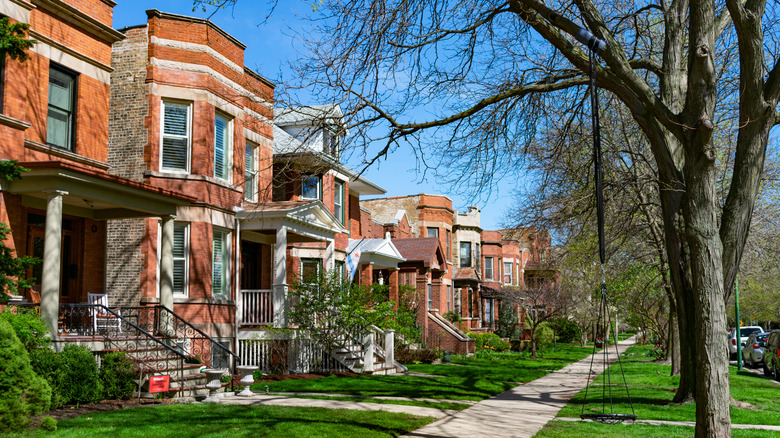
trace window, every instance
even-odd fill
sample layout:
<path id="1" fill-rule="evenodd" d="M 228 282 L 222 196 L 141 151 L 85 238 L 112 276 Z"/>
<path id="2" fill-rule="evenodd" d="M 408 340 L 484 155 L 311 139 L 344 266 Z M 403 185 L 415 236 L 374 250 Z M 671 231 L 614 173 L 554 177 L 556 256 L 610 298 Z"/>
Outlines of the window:
<path id="1" fill-rule="evenodd" d="M 468 316 L 469 318 L 473 318 L 474 313 L 473 304 L 473 289 L 469 287 L 467 297 L 468 295 Z"/>
<path id="2" fill-rule="evenodd" d="M 336 260 L 334 264 L 335 264 L 334 268 L 340 282 L 344 282 L 346 277 L 345 270 L 345 263 L 344 261 Z"/>
<path id="3" fill-rule="evenodd" d="M 446 253 L 445 257 L 448 262 L 451 258 L 451 232 L 450 230 L 446 230 Z"/>
<path id="4" fill-rule="evenodd" d="M 326 127 L 323 132 L 324 151 L 328 154 L 338 159 L 340 155 L 340 149 L 341 137 L 335 127 Z"/>
<path id="5" fill-rule="evenodd" d="M 301 199 L 320 199 L 320 180 L 319 176 L 303 176 L 301 186 Z"/>
<path id="6" fill-rule="evenodd" d="M 70 150 L 74 150 L 75 136 L 76 81 L 76 74 L 59 66 L 52 64 L 49 71 L 48 105 L 47 124 L 47 144 Z"/>
<path id="7" fill-rule="evenodd" d="M 162 110 L 161 161 L 160 167 L 162 171 L 166 171 L 189 172 L 191 128 L 190 123 L 190 104 L 177 103 L 162 101 Z"/>
<path id="8" fill-rule="evenodd" d="M 512 262 L 504 262 L 504 283 L 507 284 L 512 284 L 513 282 L 513 266 Z"/>
<path id="9" fill-rule="evenodd" d="M 471 260 L 471 242 L 460 242 L 460 267 L 472 267 Z"/>
<path id="10" fill-rule="evenodd" d="M 451 285 L 447 285 L 447 311 L 449 312 L 453 310 L 452 307 L 452 287 Z"/>
<path id="11" fill-rule="evenodd" d="M 476 242 L 475 247 L 475 255 L 476 271 L 479 272 L 481 271 L 481 263 L 480 244 Z"/>
<path id="12" fill-rule="evenodd" d="M 245 176 L 244 187 L 245 199 L 248 201 L 257 201 L 257 182 L 256 178 L 257 174 L 257 156 L 256 158 L 257 145 L 248 141 L 247 140 L 245 150 Z"/>
<path id="13" fill-rule="evenodd" d="M 212 280 L 212 296 L 226 296 L 228 292 L 229 276 L 229 251 L 230 233 L 222 230 L 214 229 L 213 234 L 213 241 Z"/>
<path id="14" fill-rule="evenodd" d="M 214 176 L 225 181 L 231 181 L 231 165 L 232 161 L 231 156 L 231 132 L 230 119 L 218 113 L 215 116 L 214 160 Z"/>
<path id="15" fill-rule="evenodd" d="M 485 260 L 485 279 L 488 280 L 493 280 L 494 277 L 493 272 L 493 257 L 486 257 Z"/>
<path id="16" fill-rule="evenodd" d="M 433 308 L 433 304 L 432 299 L 433 299 L 432 294 L 432 284 L 429 283 L 427 286 L 427 295 L 428 307 L 427 307 L 429 310 Z"/>
<path id="17" fill-rule="evenodd" d="M 337 218 L 342 224 L 345 222 L 344 213 L 344 183 L 340 181 L 336 180 L 334 186 L 334 213 Z"/>
<path id="18" fill-rule="evenodd" d="M 440 230 L 436 227 L 427 227 L 426 234 L 427 232 L 427 237 L 434 237 L 438 238 L 439 236 L 438 231 Z"/>
<path id="19" fill-rule="evenodd" d="M 189 228 L 188 224 L 174 223 L 173 256 L 173 294 L 187 295 L 188 290 L 188 265 L 189 243 Z"/>
<path id="20" fill-rule="evenodd" d="M 544 250 L 540 250 L 540 263 L 545 263 L 546 261 L 546 251 Z"/>
<path id="21" fill-rule="evenodd" d="M 303 281 L 310 282 L 316 282 L 320 273 L 322 266 L 322 260 L 317 258 L 301 258 L 301 277 Z"/>

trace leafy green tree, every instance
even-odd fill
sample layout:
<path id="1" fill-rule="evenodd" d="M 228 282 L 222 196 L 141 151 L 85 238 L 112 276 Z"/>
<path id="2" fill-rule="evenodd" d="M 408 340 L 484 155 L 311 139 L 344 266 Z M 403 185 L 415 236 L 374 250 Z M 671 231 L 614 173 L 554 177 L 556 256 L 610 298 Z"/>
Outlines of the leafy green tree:
<path id="1" fill-rule="evenodd" d="M 9 17 L 2 17 L 0 20 L 0 55 L 7 55 L 10 59 L 22 61 L 26 61 L 29 57 L 26 51 L 38 42 L 27 37 L 27 33 L 29 29 L 29 24 L 19 22 L 11 23 Z"/>

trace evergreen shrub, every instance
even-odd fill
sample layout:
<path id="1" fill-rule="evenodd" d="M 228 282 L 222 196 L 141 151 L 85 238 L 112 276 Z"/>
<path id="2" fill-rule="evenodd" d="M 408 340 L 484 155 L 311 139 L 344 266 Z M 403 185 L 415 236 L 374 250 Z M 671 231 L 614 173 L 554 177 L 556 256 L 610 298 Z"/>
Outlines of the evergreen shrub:
<path id="1" fill-rule="evenodd" d="M 63 356 L 48 348 L 32 350 L 30 353 L 31 364 L 34 371 L 40 376 L 46 380 L 50 387 L 52 392 L 51 397 L 51 409 L 57 409 L 65 405 L 67 401 L 66 397 L 63 393 L 64 381 L 65 374 L 64 372 L 65 362 Z"/>
<path id="2" fill-rule="evenodd" d="M 36 374 L 31 367 L 29 355 L 9 323 L 4 320 L 0 320 L 0 430 L 14 431 L 26 427 L 34 417 L 48 411 L 50 406 L 51 390 L 45 380 Z"/>
<path id="3" fill-rule="evenodd" d="M 37 309 L 20 307 L 9 307 L 0 313 L 0 319 L 9 323 L 18 338 L 22 343 L 28 352 L 40 348 L 48 348 L 51 342 L 48 336 L 49 329 L 45 322 L 38 315 Z"/>
<path id="4" fill-rule="evenodd" d="M 130 399 L 134 394 L 137 386 L 134 380 L 137 377 L 138 373 L 133 363 L 127 356 L 125 352 L 119 351 L 108 353 L 103 357 L 100 372 L 100 380 L 103 390 L 103 397 L 107 399 Z"/>
<path id="5" fill-rule="evenodd" d="M 93 354 L 88 348 L 76 345 L 66 345 L 61 353 L 64 360 L 64 370 L 62 393 L 67 403 L 87 403 L 99 401 L 102 393 L 97 365 L 94 359 Z"/>
<path id="6" fill-rule="evenodd" d="M 554 330 L 558 340 L 558 342 L 569 343 L 579 340 L 580 334 L 580 328 L 573 322 L 566 318 L 559 318 L 551 321 L 551 325 Z"/>

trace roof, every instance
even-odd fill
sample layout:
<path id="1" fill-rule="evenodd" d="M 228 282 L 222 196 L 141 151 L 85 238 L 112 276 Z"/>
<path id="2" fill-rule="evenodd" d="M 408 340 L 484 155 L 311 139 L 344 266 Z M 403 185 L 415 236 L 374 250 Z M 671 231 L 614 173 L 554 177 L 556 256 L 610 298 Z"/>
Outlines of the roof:
<path id="1" fill-rule="evenodd" d="M 422 262 L 423 266 L 437 269 L 446 270 L 444 254 L 438 238 L 433 237 L 429 238 L 415 238 L 393 239 L 393 243 L 403 257 L 409 262 Z"/>
<path id="2" fill-rule="evenodd" d="M 481 281 L 478 277 L 474 268 L 454 268 L 452 280 L 468 280 Z"/>
<path id="3" fill-rule="evenodd" d="M 392 243 L 388 233 L 385 238 L 363 239 L 349 239 L 349 243 L 347 249 L 348 254 L 358 248 L 361 252 L 359 264 L 372 263 L 377 269 L 390 268 L 397 269 L 398 263 L 406 261 L 406 260 Z"/>
<path id="4" fill-rule="evenodd" d="M 286 108 L 274 108 L 274 123 L 279 126 L 304 125 L 320 125 L 327 121 L 332 124 L 343 124 L 343 114 L 339 105 L 335 104 L 326 104 L 322 105 L 317 105 Z"/>

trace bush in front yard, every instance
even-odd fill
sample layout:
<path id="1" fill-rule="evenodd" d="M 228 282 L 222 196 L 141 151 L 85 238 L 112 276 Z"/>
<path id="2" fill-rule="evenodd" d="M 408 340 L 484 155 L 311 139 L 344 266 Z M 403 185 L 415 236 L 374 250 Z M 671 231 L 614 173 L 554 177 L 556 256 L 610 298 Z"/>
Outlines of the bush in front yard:
<path id="1" fill-rule="evenodd" d="M 62 393 L 67 403 L 87 403 L 100 400 L 102 392 L 100 382 L 97 365 L 92 352 L 86 347 L 74 345 L 66 345 L 61 353 L 64 360 L 63 387 Z"/>
<path id="2" fill-rule="evenodd" d="M 107 399 L 128 399 L 132 397 L 137 387 L 137 383 L 133 380 L 137 377 L 138 373 L 133 363 L 123 351 L 109 352 L 103 357 L 100 372 L 100 379 L 103 390 L 103 397 Z"/>
<path id="3" fill-rule="evenodd" d="M 48 326 L 39 316 L 37 309 L 20 307 L 9 307 L 0 313 L 0 320 L 4 320 L 9 323 L 18 338 L 22 343 L 28 352 L 40 348 L 48 348 L 50 344 L 50 338 L 47 336 L 49 331 Z"/>
<path id="4" fill-rule="evenodd" d="M 30 356 L 32 368 L 37 374 L 46 380 L 50 387 L 52 392 L 51 399 L 51 409 L 57 409 L 63 406 L 68 401 L 63 393 L 65 372 L 64 371 L 65 364 L 64 359 L 61 355 L 48 348 L 43 348 L 31 351 Z"/>
<path id="5" fill-rule="evenodd" d="M 497 335 L 493 333 L 478 333 L 469 332 L 468 336 L 475 339 L 475 349 L 488 349 L 502 352 L 509 349 L 509 343 L 504 341 Z"/>
<path id="6" fill-rule="evenodd" d="M 411 349 L 407 347 L 400 347 L 395 349 L 395 360 L 400 363 L 405 364 L 413 364 L 418 363 L 429 364 L 439 358 L 439 354 L 437 350 L 424 348 L 416 349 Z"/>
<path id="7" fill-rule="evenodd" d="M 0 430 L 18 430 L 27 426 L 32 418 L 48 410 L 50 405 L 51 390 L 45 380 L 36 374 L 31 367 L 28 353 L 10 325 L 7 321 L 0 320 Z"/>

